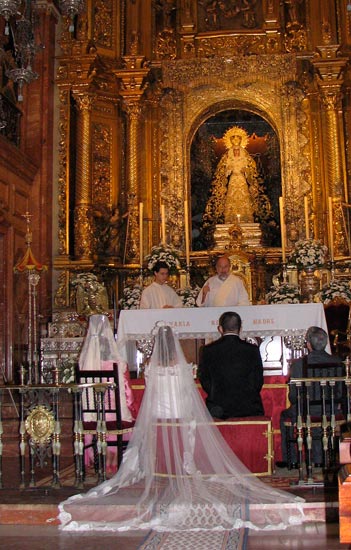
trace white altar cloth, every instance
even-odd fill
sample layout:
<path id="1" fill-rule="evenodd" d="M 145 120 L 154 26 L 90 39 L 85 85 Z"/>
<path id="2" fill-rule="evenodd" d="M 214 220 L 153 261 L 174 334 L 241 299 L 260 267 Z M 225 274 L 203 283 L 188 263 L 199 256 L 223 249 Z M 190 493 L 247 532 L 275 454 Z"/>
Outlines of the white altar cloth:
<path id="1" fill-rule="evenodd" d="M 323 304 L 319 303 L 309 303 L 307 304 L 286 304 L 264 305 L 209 308 L 175 308 L 139 310 L 122 310 L 119 317 L 117 337 L 118 350 L 127 361 L 127 342 L 131 340 L 140 340 L 148 338 L 157 321 L 164 321 L 170 325 L 179 338 L 186 339 L 217 338 L 219 334 L 217 329 L 219 316 L 224 312 L 230 310 L 236 311 L 242 318 L 242 337 L 293 336 L 303 335 L 309 326 L 318 326 L 327 331 L 327 327 Z"/>

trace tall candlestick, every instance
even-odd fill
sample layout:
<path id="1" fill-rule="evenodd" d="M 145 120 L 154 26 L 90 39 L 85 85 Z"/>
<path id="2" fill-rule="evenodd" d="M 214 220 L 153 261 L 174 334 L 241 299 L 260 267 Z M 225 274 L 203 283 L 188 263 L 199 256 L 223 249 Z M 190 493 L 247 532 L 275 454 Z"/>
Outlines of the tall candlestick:
<path id="1" fill-rule="evenodd" d="M 139 241 L 140 261 L 140 265 L 142 268 L 143 262 L 143 204 L 141 201 L 139 204 Z"/>
<path id="2" fill-rule="evenodd" d="M 284 200 L 282 196 L 279 199 L 280 220 L 281 236 L 282 258 L 283 265 L 284 264 L 286 263 L 286 230 L 284 218 Z"/>
<path id="3" fill-rule="evenodd" d="M 166 243 L 166 225 L 165 212 L 165 208 L 164 204 L 161 204 L 161 239 L 162 243 Z"/>
<path id="4" fill-rule="evenodd" d="M 328 209 L 329 229 L 329 242 L 330 254 L 330 258 L 333 263 L 334 260 L 334 250 L 333 229 L 333 206 L 332 197 L 328 197 Z"/>
<path id="5" fill-rule="evenodd" d="M 304 196 L 304 205 L 305 221 L 306 235 L 306 239 L 309 240 L 310 238 L 309 218 L 309 212 L 308 197 L 306 196 Z"/>
<path id="6" fill-rule="evenodd" d="M 188 207 L 188 202 L 186 199 L 184 202 L 185 228 L 185 239 L 186 259 L 186 265 L 189 266 L 190 264 L 190 243 L 189 228 Z"/>

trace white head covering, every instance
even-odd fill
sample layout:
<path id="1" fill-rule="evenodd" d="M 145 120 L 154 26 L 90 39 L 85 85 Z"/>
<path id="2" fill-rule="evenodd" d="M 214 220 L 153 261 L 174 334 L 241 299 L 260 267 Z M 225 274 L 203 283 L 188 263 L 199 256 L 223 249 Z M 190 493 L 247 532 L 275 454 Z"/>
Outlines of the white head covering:
<path id="1" fill-rule="evenodd" d="M 79 359 L 79 367 L 84 370 L 93 370 L 99 368 L 101 361 L 124 362 L 118 351 L 116 342 L 107 315 L 101 314 L 94 314 L 89 317 L 89 324 L 88 331 L 83 344 Z"/>
<path id="2" fill-rule="evenodd" d="M 94 370 L 102 368 L 109 368 L 105 363 L 110 362 L 112 367 L 112 363 L 116 362 L 118 365 L 118 369 L 120 392 L 120 399 L 122 419 L 128 421 L 132 421 L 132 415 L 127 405 L 127 401 L 125 393 L 125 374 L 128 369 L 127 363 L 122 358 L 119 352 L 108 317 L 104 314 L 94 314 L 89 317 L 89 325 L 87 334 L 85 338 L 79 358 L 79 368 L 83 370 Z"/>
<path id="3" fill-rule="evenodd" d="M 156 334 L 154 347 L 149 366 L 146 388 L 134 430 L 120 469 L 114 477 L 89 491 L 86 495 L 75 495 L 60 505 L 60 520 L 66 530 L 95 529 L 111 530 L 150 529 L 162 531 L 191 530 L 227 530 L 245 527 L 256 529 L 280 529 L 303 521 L 302 499 L 271 487 L 255 478 L 230 449 L 215 425 L 194 383 L 191 366 L 187 364 L 180 345 L 170 327 L 160 326 Z"/>

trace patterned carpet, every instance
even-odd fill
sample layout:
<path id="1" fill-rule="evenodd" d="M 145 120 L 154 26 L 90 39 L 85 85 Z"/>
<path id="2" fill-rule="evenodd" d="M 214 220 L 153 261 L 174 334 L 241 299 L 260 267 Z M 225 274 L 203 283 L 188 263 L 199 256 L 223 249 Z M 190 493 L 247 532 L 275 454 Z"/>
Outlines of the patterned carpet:
<path id="1" fill-rule="evenodd" d="M 162 533 L 151 531 L 138 550 L 189 550 L 190 547 L 193 550 L 245 550 L 246 546 L 247 534 L 245 529 L 233 531 L 192 531 L 182 532 Z"/>

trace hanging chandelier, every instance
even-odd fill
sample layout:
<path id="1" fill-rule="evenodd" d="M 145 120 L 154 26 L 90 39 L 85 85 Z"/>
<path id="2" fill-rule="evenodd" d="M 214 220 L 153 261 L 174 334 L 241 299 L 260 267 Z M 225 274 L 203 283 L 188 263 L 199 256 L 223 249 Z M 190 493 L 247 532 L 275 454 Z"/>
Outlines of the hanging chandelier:
<path id="1" fill-rule="evenodd" d="M 7 49 L 11 49 L 15 62 L 15 66 L 7 70 L 6 76 L 18 86 L 18 91 L 17 98 L 19 102 L 23 101 L 23 86 L 38 78 L 38 74 L 32 68 L 35 55 L 43 46 L 34 40 L 37 33 L 37 23 L 36 0 L 0 0 L 0 17 L 5 18 L 5 27 L 4 32 L 8 39 Z M 70 18 L 69 32 L 74 33 L 74 21 L 77 15 L 81 13 L 85 7 L 85 0 L 58 0 L 60 9 L 62 13 Z"/>
<path id="2" fill-rule="evenodd" d="M 10 30 L 9 29 L 9 21 L 10 17 L 14 16 L 17 14 L 21 4 L 21 0 L 0 0 L 0 14 L 5 20 L 5 35 L 9 35 Z"/>
<path id="3" fill-rule="evenodd" d="M 32 70 L 32 65 L 36 52 L 43 46 L 37 44 L 35 40 L 36 15 L 35 12 L 35 0 L 16 1 L 4 0 L 0 0 L 0 13 L 5 19 L 5 35 L 9 36 L 8 46 L 11 50 L 15 61 L 15 66 L 6 71 L 6 76 L 18 86 L 18 91 L 17 98 L 19 102 L 23 101 L 23 94 L 22 92 L 24 84 L 28 84 L 38 78 L 38 74 Z M 23 11 L 17 11 L 21 7 Z"/>
<path id="4" fill-rule="evenodd" d="M 24 12 L 20 18 L 16 22 L 13 31 L 13 33 L 15 56 L 17 67 L 8 70 L 6 75 L 14 82 L 18 85 L 18 101 L 23 101 L 22 91 L 24 84 L 29 84 L 38 77 L 38 74 L 31 69 L 36 52 L 43 46 L 36 45 L 34 34 L 34 15 L 31 0 L 27 0 Z"/>
<path id="5" fill-rule="evenodd" d="M 74 20 L 77 15 L 82 12 L 85 6 L 85 0 L 59 0 L 59 5 L 61 9 L 62 13 L 70 17 L 71 22 L 68 30 L 72 33 L 74 32 Z"/>

